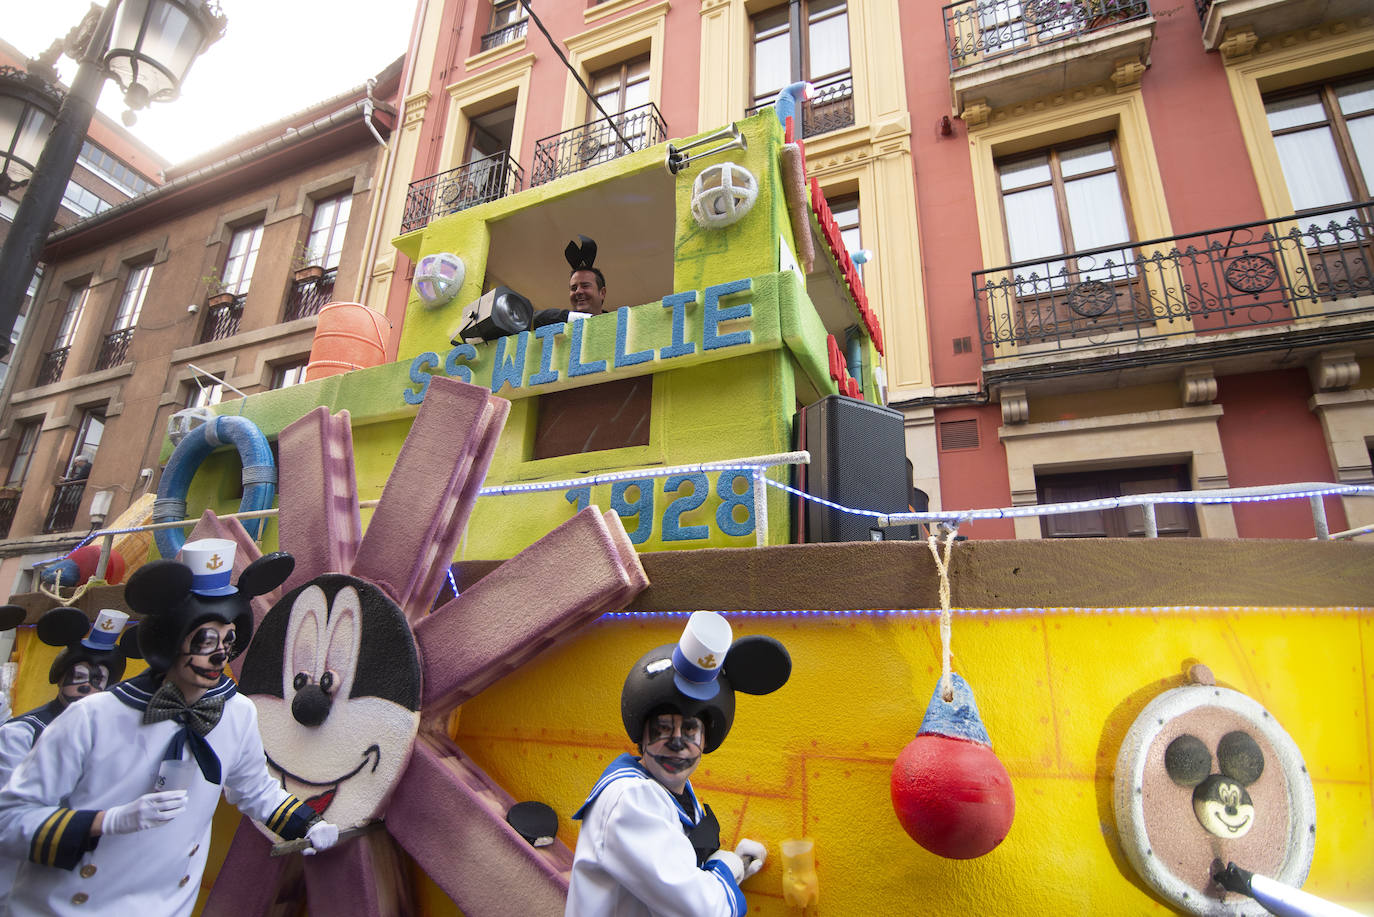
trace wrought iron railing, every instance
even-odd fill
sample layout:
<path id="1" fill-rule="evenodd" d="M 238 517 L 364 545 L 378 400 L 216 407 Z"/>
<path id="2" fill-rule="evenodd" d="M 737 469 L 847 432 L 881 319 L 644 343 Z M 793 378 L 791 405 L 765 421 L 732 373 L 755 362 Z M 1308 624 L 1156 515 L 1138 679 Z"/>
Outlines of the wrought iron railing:
<path id="1" fill-rule="evenodd" d="M 1072 351 L 1131 341 L 1158 340 L 1178 335 L 1247 329 L 1288 323 L 1300 315 L 1374 313 L 1374 200 L 1286 217 L 1136 243 L 1105 247 L 976 272 L 971 276 L 985 363 L 1010 354 L 997 348 L 1032 346 L 1035 350 Z"/>
<path id="2" fill-rule="evenodd" d="M 480 51 L 486 51 L 513 41 L 525 35 L 528 19 L 522 19 L 482 35 L 480 42 Z"/>
<path id="3" fill-rule="evenodd" d="M 664 141 L 667 135 L 665 122 L 655 104 L 651 102 L 613 116 L 614 126 L 611 121 L 600 119 L 539 140 L 536 145 L 530 183 L 532 187 L 647 148 Z"/>
<path id="4" fill-rule="evenodd" d="M 87 482 L 84 478 L 76 481 L 63 481 L 56 485 L 54 496 L 44 523 L 43 532 L 47 534 L 70 531 L 74 526 Z"/>
<path id="5" fill-rule="evenodd" d="M 288 295 L 284 320 L 289 321 L 318 314 L 321 307 L 332 299 L 337 275 L 337 268 L 328 270 L 321 278 L 294 282 Z"/>
<path id="6" fill-rule="evenodd" d="M 17 510 L 21 494 L 17 489 L 6 487 L 0 494 L 0 540 L 7 539 Z"/>
<path id="7" fill-rule="evenodd" d="M 1194 0 L 1196 9 L 1200 20 L 1205 23 L 1207 14 L 1213 4 L 1213 0 Z"/>
<path id="8" fill-rule="evenodd" d="M 126 362 L 128 347 L 134 333 L 134 329 L 129 328 L 107 334 L 102 343 L 95 368 L 97 371 L 121 365 Z"/>
<path id="9" fill-rule="evenodd" d="M 1120 23 L 1150 17 L 1150 11 L 1147 0 L 963 0 L 943 7 L 946 42 L 951 71 L 976 63 L 1086 34 Z"/>
<path id="10" fill-rule="evenodd" d="M 413 182 L 409 188 L 400 231 L 404 233 L 421 228 L 434 219 L 522 191 L 524 178 L 522 169 L 506 152 L 475 159 L 454 169 Z"/>
<path id="11" fill-rule="evenodd" d="M 238 294 L 232 301 L 208 308 L 202 333 L 200 343 L 205 343 L 225 339 L 238 333 L 245 297 Z"/>
<path id="12" fill-rule="evenodd" d="M 810 137 L 855 125 L 853 80 L 851 75 L 847 74 L 813 85 L 814 97 L 802 104 L 802 137 Z M 773 107 L 775 103 L 770 101 L 753 106 L 745 111 L 747 117 L 765 109 Z"/>
<path id="13" fill-rule="evenodd" d="M 48 352 L 44 356 L 38 372 L 36 385 L 45 385 L 55 383 L 61 379 L 71 347 L 61 347 Z"/>

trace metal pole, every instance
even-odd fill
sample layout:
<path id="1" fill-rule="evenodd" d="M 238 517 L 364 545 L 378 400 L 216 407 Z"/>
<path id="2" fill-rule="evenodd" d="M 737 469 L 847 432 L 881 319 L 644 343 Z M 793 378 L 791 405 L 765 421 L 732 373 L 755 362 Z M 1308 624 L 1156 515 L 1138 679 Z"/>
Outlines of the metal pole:
<path id="1" fill-rule="evenodd" d="M 84 53 L 74 81 L 61 106 L 0 253 L 0 356 L 9 351 L 9 337 L 86 137 L 106 75 L 101 59 L 108 41 L 119 0 L 109 0 Z"/>
<path id="2" fill-rule="evenodd" d="M 1322 495 L 1314 495 L 1309 498 L 1313 517 L 1315 532 L 1317 540 L 1330 540 L 1330 535 L 1324 504 L 1324 499 Z"/>

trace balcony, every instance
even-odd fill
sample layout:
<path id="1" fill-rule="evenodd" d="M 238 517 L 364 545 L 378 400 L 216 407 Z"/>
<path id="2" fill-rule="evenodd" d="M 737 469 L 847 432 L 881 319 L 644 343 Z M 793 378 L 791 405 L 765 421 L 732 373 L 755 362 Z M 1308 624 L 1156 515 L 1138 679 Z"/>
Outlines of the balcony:
<path id="1" fill-rule="evenodd" d="M 50 534 L 70 531 L 74 527 L 86 484 L 85 478 L 77 480 L 63 481 L 56 486 L 54 496 L 43 526 L 43 534 Z"/>
<path id="2" fill-rule="evenodd" d="M 530 183 L 532 187 L 653 146 L 666 140 L 666 124 L 653 102 L 617 114 L 612 121 L 600 119 L 539 140 L 536 145 Z"/>
<path id="3" fill-rule="evenodd" d="M 0 540 L 7 539 L 13 522 L 21 495 L 20 489 L 16 487 L 2 487 L 0 491 Z"/>
<path id="4" fill-rule="evenodd" d="M 528 19 L 522 19 L 482 35 L 480 42 L 480 51 L 487 51 L 513 41 L 526 35 Z"/>
<path id="5" fill-rule="evenodd" d="M 1058 353 L 1126 348 L 1190 334 L 1196 343 L 1217 332 L 1298 330 L 1305 324 L 1295 318 L 1357 319 L 1374 314 L 1374 201 L 1295 216 L 1108 248 L 1069 253 L 1054 260 L 1024 262 L 974 273 L 972 277 L 984 363 L 1008 357 L 1038 358 Z"/>
<path id="6" fill-rule="evenodd" d="M 283 321 L 290 321 L 301 318 L 317 315 L 321 307 L 332 300 L 337 274 L 337 267 L 325 272 L 323 276 L 317 279 L 294 281 L 288 295 Z"/>
<path id="7" fill-rule="evenodd" d="M 1204 47 L 1208 50 L 1219 50 L 1227 57 L 1247 53 L 1259 37 L 1276 35 L 1367 15 L 1371 9 L 1367 0 L 1226 0 L 1193 0 L 1202 24 Z"/>
<path id="8" fill-rule="evenodd" d="M 503 152 L 473 160 L 454 169 L 413 182 L 409 188 L 401 226 L 402 234 L 422 228 L 434 219 L 454 213 L 516 193 L 523 189 L 523 170 L 507 153 Z"/>
<path id="9" fill-rule="evenodd" d="M 802 137 L 808 138 L 855 125 L 855 119 L 852 75 L 846 74 L 813 86 L 814 97 L 802 104 Z M 746 109 L 746 116 L 751 116 L 764 109 L 773 107 L 773 101 Z"/>
<path id="10" fill-rule="evenodd" d="M 245 296 L 240 294 L 225 302 L 208 306 L 200 343 L 206 343 L 222 340 L 237 334 L 242 315 Z"/>
<path id="11" fill-rule="evenodd" d="M 102 343 L 95 367 L 97 371 L 111 368 L 121 365 L 127 361 L 128 347 L 134 333 L 134 329 L 129 328 L 107 334 Z"/>
<path id="12" fill-rule="evenodd" d="M 48 352 L 44 356 L 37 375 L 36 384 L 41 386 L 55 383 L 61 379 L 71 347 L 61 347 Z"/>
<path id="13" fill-rule="evenodd" d="M 1148 64 L 1155 23 L 1146 0 L 964 0 L 943 7 L 945 33 L 955 111 L 974 110 L 974 124 L 980 120 L 978 113 L 1110 79 L 1120 86 L 1133 85 Z"/>

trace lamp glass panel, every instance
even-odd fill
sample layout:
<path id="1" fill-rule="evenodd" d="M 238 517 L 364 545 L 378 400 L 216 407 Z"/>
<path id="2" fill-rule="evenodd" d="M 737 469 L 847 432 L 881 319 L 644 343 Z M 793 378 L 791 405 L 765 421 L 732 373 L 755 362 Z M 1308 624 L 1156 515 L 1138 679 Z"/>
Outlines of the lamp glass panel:
<path id="1" fill-rule="evenodd" d="M 166 0 L 125 0 L 119 11 L 106 61 L 109 70 L 126 90 L 133 83 L 143 84 L 151 98 L 168 98 L 175 95 L 178 86 L 200 49 L 204 38 L 204 26 L 184 5 Z"/>

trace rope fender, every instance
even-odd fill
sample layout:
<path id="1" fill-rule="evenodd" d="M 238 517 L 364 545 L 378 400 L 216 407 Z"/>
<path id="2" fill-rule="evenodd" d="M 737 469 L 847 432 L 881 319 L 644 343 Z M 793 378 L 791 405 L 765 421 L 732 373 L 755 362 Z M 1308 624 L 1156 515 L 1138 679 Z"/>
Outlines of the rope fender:
<path id="1" fill-rule="evenodd" d="M 240 513 L 269 509 L 274 501 L 277 472 L 268 441 L 256 424 L 242 415 L 217 416 L 192 431 L 177 445 L 167 463 L 153 508 L 153 523 L 185 520 L 189 486 L 204 459 L 222 445 L 233 445 L 238 452 L 242 466 L 243 495 L 239 508 Z M 155 538 L 160 556 L 173 559 L 186 541 L 185 532 L 180 527 L 156 530 Z M 263 519 L 251 519 L 243 523 L 251 537 L 259 537 Z"/>

